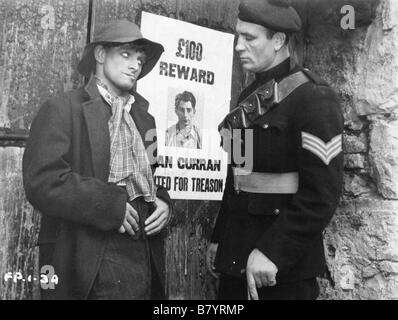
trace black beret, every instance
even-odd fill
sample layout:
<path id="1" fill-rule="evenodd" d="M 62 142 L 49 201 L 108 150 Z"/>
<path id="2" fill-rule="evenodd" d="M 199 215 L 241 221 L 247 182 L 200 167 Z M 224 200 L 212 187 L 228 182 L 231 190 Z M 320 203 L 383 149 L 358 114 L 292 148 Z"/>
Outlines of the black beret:
<path id="1" fill-rule="evenodd" d="M 287 0 L 243 0 L 240 2 L 239 9 L 238 18 L 243 21 L 264 26 L 265 28 L 280 32 L 298 32 L 301 28 L 302 25 L 301 20 L 296 10 L 291 5 L 291 1 Z"/>

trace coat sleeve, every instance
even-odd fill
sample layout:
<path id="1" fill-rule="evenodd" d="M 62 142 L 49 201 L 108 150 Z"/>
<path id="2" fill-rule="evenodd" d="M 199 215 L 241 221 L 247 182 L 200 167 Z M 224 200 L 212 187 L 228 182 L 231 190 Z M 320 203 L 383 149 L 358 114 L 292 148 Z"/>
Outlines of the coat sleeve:
<path id="1" fill-rule="evenodd" d="M 342 186 L 343 166 L 342 141 L 343 125 L 343 117 L 337 96 L 332 89 L 326 86 L 317 86 L 312 83 L 297 110 L 295 117 L 295 129 L 297 134 L 299 186 L 297 193 L 293 195 L 293 199 L 279 215 L 277 220 L 260 238 L 255 246 L 261 251 L 281 270 L 293 266 L 305 255 L 313 240 L 320 235 L 330 220 L 338 204 Z"/>
<path id="2" fill-rule="evenodd" d="M 92 177 L 82 176 L 73 171 L 70 164 L 72 160 L 72 143 L 80 143 L 80 141 L 72 141 L 72 106 L 66 97 L 48 101 L 42 106 L 32 124 L 29 137 L 23 158 L 23 178 L 26 195 L 30 203 L 43 214 L 75 223 L 92 227 L 104 231 L 118 229 L 122 224 L 124 218 L 127 196 L 124 190 L 114 184 L 107 183 Z"/>
<path id="3" fill-rule="evenodd" d="M 219 243 L 223 228 L 225 228 L 226 216 L 227 218 L 228 210 L 228 197 L 234 192 L 233 189 L 233 178 L 232 169 L 231 165 L 228 165 L 227 174 L 224 193 L 223 192 L 223 197 L 221 203 L 220 209 L 218 214 L 213 232 L 211 239 L 211 243 Z"/>
<path id="4" fill-rule="evenodd" d="M 174 210 L 173 203 L 167 190 L 167 189 L 162 186 L 157 185 L 157 189 L 156 196 L 167 204 L 169 208 L 169 215 L 166 223 L 166 227 L 169 224 L 174 214 Z"/>
<path id="5" fill-rule="evenodd" d="M 171 221 L 174 211 L 172 199 L 171 199 L 167 189 L 161 185 L 156 185 L 157 190 L 156 192 L 156 196 L 167 204 L 169 208 L 169 216 L 166 225 Z M 153 174 L 155 173 L 155 169 L 159 166 L 157 160 L 157 151 L 158 149 L 157 136 L 156 134 L 153 138 L 154 140 L 155 146 L 153 150 L 154 154 L 153 153 L 153 157 L 156 161 L 154 165 L 152 166 L 153 170 Z M 157 128 L 156 124 L 155 119 L 152 115 L 150 115 L 153 120 L 155 130 Z"/>

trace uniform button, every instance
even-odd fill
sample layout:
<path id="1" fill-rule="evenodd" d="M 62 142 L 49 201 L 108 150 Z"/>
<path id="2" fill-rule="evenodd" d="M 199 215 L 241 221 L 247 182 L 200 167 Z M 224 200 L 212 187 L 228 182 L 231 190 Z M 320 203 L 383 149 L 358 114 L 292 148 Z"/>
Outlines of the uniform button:
<path id="1" fill-rule="evenodd" d="M 280 211 L 279 209 L 275 209 L 274 212 L 275 215 L 277 215 L 281 212 Z"/>
<path id="2" fill-rule="evenodd" d="M 236 261 L 232 261 L 232 264 L 235 265 L 236 263 Z"/>
<path id="3" fill-rule="evenodd" d="M 270 126 L 268 124 L 264 124 L 263 127 L 265 129 L 266 129 Z"/>

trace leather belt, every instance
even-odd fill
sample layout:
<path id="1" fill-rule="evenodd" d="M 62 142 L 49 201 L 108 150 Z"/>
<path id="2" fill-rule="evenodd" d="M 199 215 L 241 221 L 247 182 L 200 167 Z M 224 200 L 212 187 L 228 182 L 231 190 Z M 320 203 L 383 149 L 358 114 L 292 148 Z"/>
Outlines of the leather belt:
<path id="1" fill-rule="evenodd" d="M 263 172 L 249 172 L 244 170 L 240 168 L 233 168 L 234 182 L 234 187 L 236 192 L 238 193 L 241 191 L 252 193 L 282 194 L 295 194 L 298 190 L 298 172 L 275 173 Z"/>

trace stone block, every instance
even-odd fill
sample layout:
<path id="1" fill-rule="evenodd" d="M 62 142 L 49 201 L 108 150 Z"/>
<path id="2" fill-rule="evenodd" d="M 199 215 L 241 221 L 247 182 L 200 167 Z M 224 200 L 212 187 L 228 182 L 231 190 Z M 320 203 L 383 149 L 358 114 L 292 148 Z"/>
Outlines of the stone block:
<path id="1" fill-rule="evenodd" d="M 362 196 L 369 195 L 371 194 L 373 189 L 371 183 L 360 176 L 355 174 L 345 174 L 344 177 L 344 195 L 356 198 Z"/>
<path id="2" fill-rule="evenodd" d="M 364 169 L 365 167 L 365 158 L 363 155 L 359 154 L 348 154 L 344 156 L 344 167 L 347 169 Z"/>
<path id="3" fill-rule="evenodd" d="M 366 134 L 362 133 L 358 137 L 354 135 L 344 135 L 343 138 L 343 148 L 345 153 L 363 153 L 368 151 Z"/>
<path id="4" fill-rule="evenodd" d="M 371 174 L 377 186 L 378 191 L 385 199 L 398 199 L 398 130 L 398 120 L 389 121 L 387 120 L 376 120 L 371 124 L 370 141 L 369 162 L 371 170 Z"/>
<path id="5" fill-rule="evenodd" d="M 357 53 L 357 64 L 358 68 L 355 77 L 355 81 L 357 89 L 354 95 L 354 102 L 356 110 L 359 115 L 380 114 L 387 114 L 398 111 L 398 79 L 397 75 L 398 71 L 398 31 L 394 26 L 398 20 L 398 6 L 397 1 L 391 0 L 382 0 L 377 12 L 378 17 L 367 30 L 364 47 L 368 49 Z"/>
<path id="6" fill-rule="evenodd" d="M 319 282 L 322 288 L 322 299 L 397 299 L 398 265 L 398 201 L 392 201 L 357 199 L 358 200 L 342 201 L 336 213 L 325 232 L 325 249 L 328 267 L 328 277 L 323 277 Z"/>

